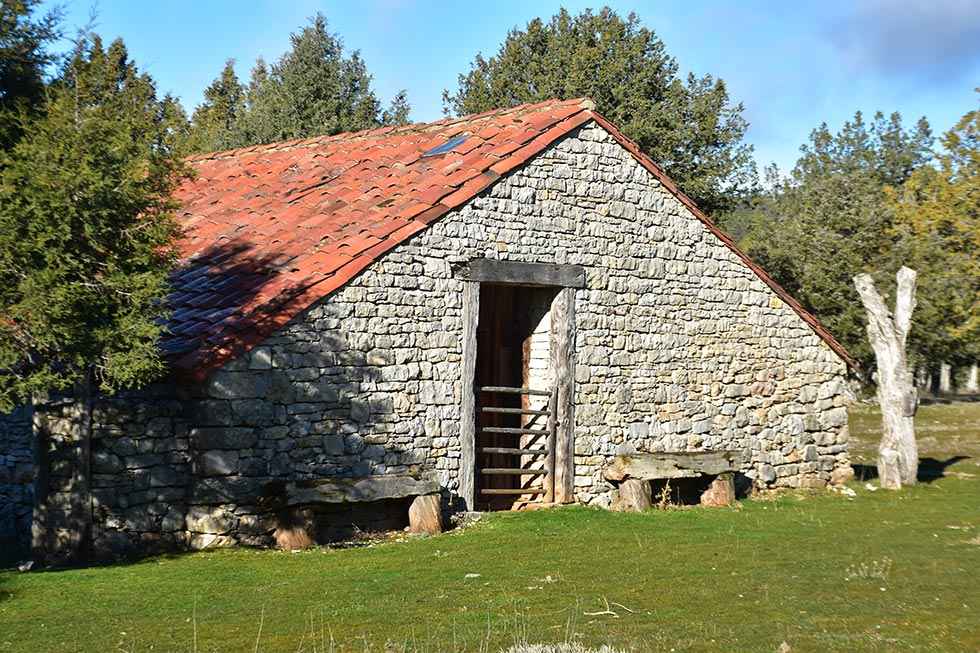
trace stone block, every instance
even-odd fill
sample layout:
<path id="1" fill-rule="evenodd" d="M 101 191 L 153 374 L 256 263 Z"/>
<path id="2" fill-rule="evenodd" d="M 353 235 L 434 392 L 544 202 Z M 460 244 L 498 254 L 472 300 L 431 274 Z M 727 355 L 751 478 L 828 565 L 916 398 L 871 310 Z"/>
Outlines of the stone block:
<path id="1" fill-rule="evenodd" d="M 255 430 L 251 428 L 233 427 L 206 427 L 192 429 L 190 435 L 193 446 L 199 450 L 222 449 L 240 449 L 249 448 L 255 445 L 257 441 L 257 436 Z"/>
<path id="2" fill-rule="evenodd" d="M 224 476 L 238 473 L 239 469 L 239 452 L 232 450 L 214 450 L 204 452 L 199 459 L 199 473 L 208 476 Z"/>

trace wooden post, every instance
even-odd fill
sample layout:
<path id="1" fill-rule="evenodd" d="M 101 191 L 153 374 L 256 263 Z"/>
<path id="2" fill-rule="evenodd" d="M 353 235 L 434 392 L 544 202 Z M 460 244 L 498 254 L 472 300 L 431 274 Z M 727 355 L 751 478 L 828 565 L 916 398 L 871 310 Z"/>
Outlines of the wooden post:
<path id="1" fill-rule="evenodd" d="M 574 501 L 574 386 L 575 368 L 574 353 L 575 331 L 575 288 L 563 288 L 556 296 L 552 304 L 552 334 L 553 338 L 552 359 L 557 388 L 555 460 L 555 480 L 554 501 L 558 503 L 569 503 Z"/>
<path id="2" fill-rule="evenodd" d="M 463 281 L 463 304 L 462 309 L 463 327 L 460 425 L 459 430 L 461 457 L 459 463 L 459 493 L 469 511 L 475 510 L 476 424 L 476 408 L 475 381 L 477 350 L 477 334 L 479 315 L 480 284 L 476 281 Z"/>
<path id="3" fill-rule="evenodd" d="M 547 426 L 548 432 L 546 444 L 547 448 L 547 454 L 545 462 L 546 473 L 544 503 L 553 503 L 555 500 L 556 446 L 556 416 L 558 397 L 558 393 L 557 382 L 553 386 L 548 405 L 549 407 L 549 413 Z"/>
<path id="4" fill-rule="evenodd" d="M 907 364 L 906 343 L 915 301 L 916 272 L 904 266 L 898 272 L 894 317 L 877 291 L 870 275 L 860 274 L 854 278 L 855 286 L 867 313 L 867 332 L 876 357 L 877 369 L 876 373 L 877 395 L 882 413 L 883 433 L 879 448 L 878 466 L 879 482 L 883 488 L 900 489 L 902 485 L 915 484 L 917 479 L 918 458 L 913 421 L 917 403 L 917 393 L 912 373 Z"/>
<path id="5" fill-rule="evenodd" d="M 416 496 L 409 508 L 409 530 L 414 533 L 437 534 L 442 532 L 440 498 L 438 494 Z"/>

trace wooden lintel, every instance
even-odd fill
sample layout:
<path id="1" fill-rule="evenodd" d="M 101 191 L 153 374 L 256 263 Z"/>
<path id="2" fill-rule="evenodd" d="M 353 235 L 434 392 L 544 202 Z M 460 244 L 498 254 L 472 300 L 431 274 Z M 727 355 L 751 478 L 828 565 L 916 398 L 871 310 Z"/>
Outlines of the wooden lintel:
<path id="1" fill-rule="evenodd" d="M 585 268 L 579 265 L 532 263 L 476 258 L 453 266 L 454 277 L 464 280 L 495 284 L 581 288 L 585 288 Z"/>

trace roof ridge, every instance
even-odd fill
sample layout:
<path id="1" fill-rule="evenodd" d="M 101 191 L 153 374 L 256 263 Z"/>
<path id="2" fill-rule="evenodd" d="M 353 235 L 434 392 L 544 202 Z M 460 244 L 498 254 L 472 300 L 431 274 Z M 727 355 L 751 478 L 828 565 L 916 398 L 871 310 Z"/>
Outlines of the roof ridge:
<path id="1" fill-rule="evenodd" d="M 506 107 L 462 116 L 448 116 L 437 121 L 414 123 L 398 126 L 383 126 L 350 132 L 343 132 L 255 145 L 190 155 L 184 159 L 189 163 L 228 159 L 255 152 L 279 152 L 341 141 L 354 142 L 377 136 L 386 136 L 419 133 L 446 127 L 458 123 L 469 123 L 480 120 L 486 120 L 512 113 L 546 108 L 552 106 L 573 106 L 577 103 L 582 109 L 590 111 L 595 110 L 595 102 L 585 96 L 566 100 L 552 99 Z"/>

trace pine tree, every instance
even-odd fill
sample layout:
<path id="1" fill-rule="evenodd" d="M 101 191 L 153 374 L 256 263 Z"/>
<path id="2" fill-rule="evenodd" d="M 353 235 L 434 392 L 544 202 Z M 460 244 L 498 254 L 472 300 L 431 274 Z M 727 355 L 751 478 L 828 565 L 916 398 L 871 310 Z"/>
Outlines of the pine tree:
<path id="1" fill-rule="evenodd" d="M 743 141 L 746 128 L 742 105 L 731 102 L 724 82 L 711 76 L 680 78 L 677 62 L 666 52 L 663 42 L 632 13 L 625 20 L 607 7 L 597 13 L 587 10 L 574 16 L 563 9 L 546 23 L 534 18 L 524 30 L 514 29 L 507 36 L 496 55 L 488 59 L 478 54 L 467 73 L 459 75 L 456 92 L 444 91 L 445 112 L 461 115 L 554 98 L 568 99 L 586 95 L 596 102 L 598 109 L 669 173 L 682 189 L 710 214 L 733 208 L 739 196 L 754 187 L 755 174 L 750 147 Z"/>
<path id="2" fill-rule="evenodd" d="M 49 90 L 44 114 L 29 124 L 30 138 L 21 139 L 4 157 L 0 183 L 0 409 L 29 400 L 32 395 L 69 389 L 77 383 L 109 393 L 146 382 L 165 371 L 157 345 L 165 321 L 167 278 L 176 258 L 172 245 L 177 235 L 171 194 L 186 171 L 175 151 L 185 120 L 173 98 L 158 99 L 152 78 L 138 71 L 120 40 L 105 48 L 97 36 L 81 39 Z"/>

